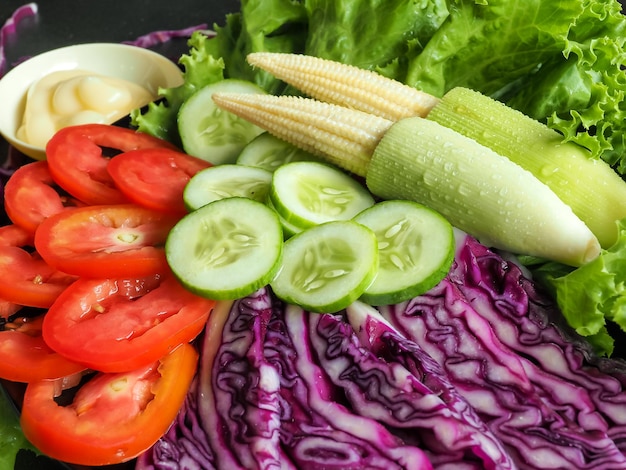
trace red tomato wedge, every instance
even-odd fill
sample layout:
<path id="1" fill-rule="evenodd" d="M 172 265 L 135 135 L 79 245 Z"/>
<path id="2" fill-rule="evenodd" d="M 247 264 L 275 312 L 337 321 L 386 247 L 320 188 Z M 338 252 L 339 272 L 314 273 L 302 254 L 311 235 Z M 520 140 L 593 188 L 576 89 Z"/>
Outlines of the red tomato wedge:
<path id="1" fill-rule="evenodd" d="M 190 178 L 201 170 L 211 166 L 210 162 L 170 149 L 156 148 L 131 151 L 118 155 L 109 162 L 108 170 L 116 185 L 128 199 L 142 206 L 169 213 L 183 214 L 187 212 L 183 202 L 183 190 Z"/>
<path id="2" fill-rule="evenodd" d="M 92 279 L 81 278 L 65 290 L 46 314 L 43 324 L 43 338 L 51 348 L 68 358 L 96 370 L 107 372 L 129 371 L 145 365 L 159 358 L 180 344 L 191 341 L 201 332 L 214 305 L 214 301 L 199 297 L 186 290 L 170 274 L 162 278 L 158 276 L 132 280 Z"/>
<path id="3" fill-rule="evenodd" d="M 134 371 L 122 373 L 98 373 L 78 389 L 71 404 L 64 406 L 60 405 L 54 400 L 61 385 L 54 381 L 41 381 L 28 384 L 24 397 L 21 419 L 21 425 L 25 435 L 38 449 L 52 458 L 80 465 L 92 466 L 114 464 L 128 461 L 147 449 L 165 433 L 182 405 L 194 375 L 199 355 L 192 346 L 184 344 L 158 361 Z"/>
<path id="4" fill-rule="evenodd" d="M 83 204 L 70 196 L 66 196 L 56 189 L 56 185 L 49 171 L 47 161 L 38 161 L 27 164 L 17 169 L 7 182 L 5 186 L 4 201 L 6 213 L 12 222 L 30 232 L 34 233 L 37 227 L 45 218 L 62 211 L 67 207 L 79 206 Z"/>
<path id="5" fill-rule="evenodd" d="M 29 382 L 50 379 L 55 379 L 78 373 L 85 369 L 83 365 L 70 361 L 52 350 L 44 341 L 41 334 L 41 330 L 44 314 L 31 319 L 23 317 L 14 318 L 10 321 L 3 324 L 0 333 L 0 377 L 4 379 L 19 382 Z"/>
<path id="6" fill-rule="evenodd" d="M 152 148 L 175 148 L 172 144 L 158 138 L 126 128 L 102 124 L 86 124 L 63 128 L 50 139 L 46 147 L 46 156 L 51 174 L 56 183 L 71 195 L 88 204 L 112 204 L 128 202 L 127 198 L 118 190 L 106 169 L 111 157 L 105 156 L 104 149 L 111 149 L 121 152 L 139 149 Z"/>
<path id="7" fill-rule="evenodd" d="M 72 274 L 93 278 L 128 278 L 146 276 L 168 270 L 163 248 L 168 233 L 178 219 L 173 217 L 132 204 L 89 206 L 64 211 L 48 218 L 41 223 L 35 234 L 35 246 L 43 259 L 58 270 Z"/>
<path id="8" fill-rule="evenodd" d="M 70 284 L 76 280 L 76 276 L 70 275 L 59 271 L 49 265 L 36 253 L 30 253 L 20 247 L 8 246 L 0 246 L 0 298 L 6 301 L 21 305 L 42 308 L 49 308 L 62 291 Z"/>

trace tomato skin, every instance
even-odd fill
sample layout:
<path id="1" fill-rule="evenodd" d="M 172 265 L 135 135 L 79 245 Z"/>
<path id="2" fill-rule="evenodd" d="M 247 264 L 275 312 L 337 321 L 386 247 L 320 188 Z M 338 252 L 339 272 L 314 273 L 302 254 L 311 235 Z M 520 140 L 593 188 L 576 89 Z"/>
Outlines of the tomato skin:
<path id="1" fill-rule="evenodd" d="M 195 295 L 183 288 L 171 273 L 163 277 L 156 276 L 133 280 L 99 279 L 81 278 L 65 290 L 46 314 L 43 324 L 43 338 L 50 347 L 69 359 L 83 364 L 89 368 L 106 372 L 123 372 L 143 366 L 157 359 L 181 344 L 191 341 L 202 331 L 215 302 Z"/>
<path id="2" fill-rule="evenodd" d="M 32 319 L 17 318 L 4 326 L 4 330 L 0 332 L 0 378 L 16 382 L 29 382 L 50 379 L 55 379 L 81 372 L 85 367 L 69 360 L 55 352 L 45 343 L 41 334 L 41 327 L 44 314 Z"/>
<path id="3" fill-rule="evenodd" d="M 23 306 L 48 308 L 64 288 L 75 280 L 75 276 L 66 275 L 55 270 L 45 263 L 36 252 L 30 253 L 21 247 L 33 246 L 33 234 L 21 227 L 14 224 L 10 224 L 0 227 L 0 317 L 6 318 L 15 313 Z"/>
<path id="4" fill-rule="evenodd" d="M 154 148 L 131 151 L 118 155 L 109 162 L 108 170 L 116 185 L 128 199 L 142 206 L 167 213 L 180 214 L 187 213 L 183 200 L 183 190 L 189 179 L 199 171 L 212 166 L 209 162 L 174 150 L 162 148 Z"/>
<path id="5" fill-rule="evenodd" d="M 74 281 L 76 277 L 59 271 L 51 267 L 35 253 L 31 254 L 19 247 L 0 247 L 0 298 L 10 302 L 25 306 L 44 308 L 48 308 L 65 288 Z"/>
<path id="6" fill-rule="evenodd" d="M 89 206 L 64 211 L 48 218 L 41 223 L 35 234 L 35 247 L 47 263 L 61 271 L 75 275 L 93 278 L 109 277 L 114 278 L 122 278 L 141 277 L 168 270 L 163 247 L 169 231 L 179 219 L 132 204 L 119 205 Z"/>
<path id="7" fill-rule="evenodd" d="M 182 405 L 194 375 L 199 355 L 191 345 L 184 344 L 154 363 L 132 372 L 111 374 L 99 373 L 79 389 L 72 404 L 66 407 L 58 405 L 54 400 L 59 384 L 54 381 L 41 381 L 28 384 L 24 397 L 21 418 L 21 425 L 25 435 L 38 449 L 52 458 L 79 465 L 93 466 L 115 464 L 131 460 L 147 449 L 165 433 Z"/>
<path id="8" fill-rule="evenodd" d="M 34 233 L 19 226 L 14 224 L 7 224 L 9 225 L 0 226 L 0 246 L 15 246 L 20 247 L 29 246 L 33 246 L 34 242 Z"/>
<path id="9" fill-rule="evenodd" d="M 87 204 L 114 204 L 128 202 L 127 198 L 118 190 L 107 170 L 108 163 L 110 158 L 103 155 L 103 148 L 110 148 L 124 152 L 137 149 L 150 148 L 175 148 L 172 144 L 158 138 L 126 128 L 102 124 L 84 124 L 64 128 L 58 131 L 49 141 L 46 147 L 46 155 L 51 175 L 58 185 L 70 194 Z"/>
<path id="10" fill-rule="evenodd" d="M 81 202 L 71 197 L 62 196 L 55 188 L 55 183 L 50 173 L 47 161 L 37 161 L 22 166 L 16 170 L 6 183 L 4 195 L 4 206 L 9 219 L 15 224 L 34 234 L 36 229 L 40 222 L 49 216 L 62 211 L 69 207 L 83 205 Z"/>

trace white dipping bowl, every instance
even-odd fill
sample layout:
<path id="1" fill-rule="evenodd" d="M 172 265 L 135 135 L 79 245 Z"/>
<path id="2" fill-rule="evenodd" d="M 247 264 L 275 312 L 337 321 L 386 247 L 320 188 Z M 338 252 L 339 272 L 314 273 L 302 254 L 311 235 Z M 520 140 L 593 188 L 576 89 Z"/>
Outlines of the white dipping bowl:
<path id="1" fill-rule="evenodd" d="M 0 79 L 0 134 L 13 146 L 26 155 L 37 160 L 45 160 L 45 148 L 31 145 L 17 138 L 17 131 L 21 124 L 26 102 L 26 95 L 31 85 L 43 77 L 53 72 L 67 70 L 85 70 L 94 73 L 130 81 L 142 86 L 157 97 L 158 89 L 178 86 L 183 83 L 182 72 L 176 64 L 160 54 L 144 48 L 118 43 L 92 43 L 64 47 L 40 54 L 30 58 L 17 66 Z"/>

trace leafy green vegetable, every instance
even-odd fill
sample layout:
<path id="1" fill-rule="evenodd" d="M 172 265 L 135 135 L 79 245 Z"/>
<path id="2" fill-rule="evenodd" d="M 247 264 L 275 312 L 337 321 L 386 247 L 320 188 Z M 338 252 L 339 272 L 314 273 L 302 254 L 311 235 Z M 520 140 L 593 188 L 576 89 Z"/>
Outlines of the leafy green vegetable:
<path id="1" fill-rule="evenodd" d="M 21 429 L 16 411 L 4 387 L 0 387 L 0 469 L 13 469 L 15 464 L 16 455 L 20 449 L 28 449 L 34 451 L 35 449 L 27 440 L 23 434 Z"/>
<path id="2" fill-rule="evenodd" d="M 300 52 L 376 70 L 388 76 L 438 96 L 456 86 L 471 88 L 501 100 L 560 131 L 566 140 L 574 141 L 590 149 L 595 157 L 601 156 L 622 174 L 626 174 L 626 72 L 626 19 L 617 0 L 526 0 L 522 8 L 517 0 L 391 0 L 387 2 L 364 0 L 242 0 L 240 12 L 228 15 L 223 26 L 216 26 L 217 36 L 209 41 L 191 38 L 192 56 L 184 65 L 188 69 L 203 70 L 211 64 L 200 63 L 204 55 L 224 59 L 224 77 L 251 80 L 273 94 L 286 91 L 283 84 L 263 71 L 251 68 L 245 61 L 246 54 L 257 51 Z M 134 112 L 134 121 L 142 130 L 179 141 L 172 122 L 180 100 L 188 96 L 187 83 L 183 91 L 162 93 L 167 103 L 142 114 Z M 194 85 L 213 83 L 217 77 L 186 71 L 201 81 Z"/>
<path id="3" fill-rule="evenodd" d="M 333 0 L 309 0 L 305 2 L 309 20 L 309 30 L 316 32 L 308 36 L 305 50 L 306 54 L 354 65 L 368 69 L 380 69 L 387 68 L 394 71 L 386 73 L 400 79 L 397 72 L 409 50 L 420 51 L 450 15 L 446 0 L 425 0 L 417 1 L 395 0 L 382 1 L 360 0 L 339 1 Z"/>
<path id="4" fill-rule="evenodd" d="M 614 345 L 614 340 L 607 330 L 607 322 L 613 322 L 626 332 L 626 219 L 619 222 L 619 237 L 617 242 L 607 250 L 603 250 L 600 256 L 590 263 L 573 270 L 557 263 L 544 264 L 535 269 L 533 273 L 537 279 L 550 287 L 564 316 L 571 327 L 591 342 L 599 353 L 611 355 Z"/>
<path id="5" fill-rule="evenodd" d="M 241 4 L 241 12 L 227 15 L 225 27 L 215 26 L 217 36 L 207 44 L 207 51 L 217 57 L 224 57 L 226 66 L 225 73 L 226 78 L 236 78 L 248 80 L 256 83 L 270 93 L 276 94 L 285 88 L 282 83 L 269 74 L 261 70 L 255 70 L 247 64 L 246 57 L 249 53 L 261 51 L 282 52 L 302 52 L 308 32 L 307 24 L 308 20 L 303 4 L 299 1 L 287 0 L 243 0 Z"/>
<path id="6" fill-rule="evenodd" d="M 184 83 L 178 87 L 159 90 L 160 100 L 150 103 L 146 112 L 136 108 L 131 114 L 131 123 L 141 131 L 170 141 L 180 146 L 180 137 L 177 131 L 177 115 L 181 104 L 196 91 L 206 85 L 219 81 L 223 79 L 224 61 L 220 58 L 216 58 L 207 51 L 209 40 L 207 36 L 199 32 L 194 32 L 189 41 L 190 53 L 181 57 L 180 63 L 184 68 Z"/>

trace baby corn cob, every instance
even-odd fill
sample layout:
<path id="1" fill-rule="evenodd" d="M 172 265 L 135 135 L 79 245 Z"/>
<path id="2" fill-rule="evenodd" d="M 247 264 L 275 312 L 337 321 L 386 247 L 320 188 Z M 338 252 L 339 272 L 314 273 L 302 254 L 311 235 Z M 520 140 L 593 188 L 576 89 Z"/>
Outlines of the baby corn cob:
<path id="1" fill-rule="evenodd" d="M 603 248 L 611 247 L 618 239 L 617 221 L 626 217 L 626 186 L 619 175 L 601 159 L 594 159 L 588 150 L 572 142 L 564 142 L 561 134 L 541 123 L 481 93 L 460 87 L 454 88 L 438 99 L 370 71 L 361 70 L 355 67 L 314 57 L 291 54 L 256 53 L 249 56 L 250 63 L 271 73 L 315 98 L 351 107 L 397 121 L 410 116 L 419 116 L 435 121 L 472 139 L 521 166 L 551 188 L 588 226 L 599 240 Z M 411 112 L 412 103 L 425 103 L 424 107 Z M 400 105 L 405 102 L 410 103 L 404 108 Z"/>
<path id="2" fill-rule="evenodd" d="M 397 81 L 390 79 L 371 71 L 333 61 L 305 55 L 281 53 L 259 52 L 248 54 L 247 59 L 252 66 L 261 68 L 312 97 L 328 102 L 374 114 L 393 121 L 412 116 L 426 116 L 439 100 L 433 96 Z"/>
<path id="3" fill-rule="evenodd" d="M 393 123 L 387 119 L 335 105 L 293 96 L 282 96 L 247 94 L 215 93 L 212 98 L 218 106 L 255 124 L 291 144 L 317 155 L 338 166 L 359 176 L 366 176 L 370 159 L 379 141 Z"/>
<path id="4" fill-rule="evenodd" d="M 419 202 L 441 213 L 455 226 L 492 246 L 513 252 L 538 256 L 577 266 L 598 257 L 600 250 L 598 241 L 584 223 L 544 184 L 526 170 L 477 142 L 433 121 L 417 117 L 402 119 L 397 123 L 359 111 L 301 97 L 220 93 L 212 96 L 218 106 L 250 121 L 292 144 L 316 153 L 334 164 L 365 178 L 368 189 L 374 194 L 384 199 L 405 199 Z"/>

